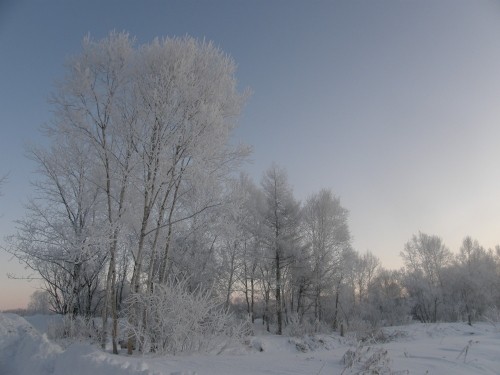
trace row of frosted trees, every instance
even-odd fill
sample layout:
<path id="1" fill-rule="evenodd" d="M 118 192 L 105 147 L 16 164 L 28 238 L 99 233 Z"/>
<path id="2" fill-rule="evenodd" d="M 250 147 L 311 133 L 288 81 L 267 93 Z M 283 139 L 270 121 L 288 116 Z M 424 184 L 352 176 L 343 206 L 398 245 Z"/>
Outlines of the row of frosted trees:
<path id="1" fill-rule="evenodd" d="M 288 327 L 335 328 L 342 322 L 354 328 L 360 322 L 398 324 L 411 314 L 425 322 L 445 319 L 476 318 L 498 302 L 498 256 L 470 240 L 455 260 L 437 238 L 419 233 L 408 243 L 403 253 L 406 269 L 401 271 L 385 271 L 371 253 L 359 254 L 351 248 L 347 211 L 329 189 L 315 193 L 302 203 L 295 199 L 285 171 L 274 165 L 266 171 L 258 185 L 237 170 L 249 153 L 249 148 L 231 143 L 231 134 L 247 94 L 238 92 L 233 61 L 212 44 L 188 38 L 158 40 L 139 46 L 125 33 L 112 33 L 103 40 L 84 39 L 81 53 L 68 62 L 67 71 L 51 99 L 54 113 L 53 122 L 45 127 L 47 145 L 31 147 L 30 154 L 39 169 L 32 200 L 27 203 L 25 217 L 19 221 L 17 233 L 9 238 L 8 250 L 33 271 L 33 276 L 41 278 L 53 310 L 67 315 L 103 316 L 102 341 L 104 346 L 111 332 L 113 350 L 117 353 L 118 317 L 126 316 L 129 328 L 129 351 L 138 332 L 152 332 L 150 303 L 161 294 L 173 296 L 166 287 L 197 297 L 193 301 L 211 301 L 253 319 L 261 316 L 266 327 L 280 334 Z"/>
<path id="2" fill-rule="evenodd" d="M 412 298 L 410 308 L 413 316 L 423 322 L 452 321 L 467 321 L 470 325 L 474 321 L 480 319 L 489 319 L 497 321 L 499 317 L 497 308 L 500 304 L 500 246 L 488 250 L 481 246 L 478 241 L 466 236 L 458 252 L 454 254 L 447 248 L 439 237 L 419 233 L 407 242 L 401 255 L 404 261 L 406 271 L 402 280 L 407 294 Z"/>
<path id="3" fill-rule="evenodd" d="M 234 62 L 211 43 L 199 42 L 189 37 L 159 40 L 139 46 L 126 33 L 113 33 L 98 42 L 85 37 L 81 53 L 68 62 L 66 75 L 51 98 L 54 115 L 52 124 L 43 128 L 49 139 L 47 147 L 33 147 L 30 154 L 39 168 L 40 179 L 36 181 L 34 198 L 27 204 L 27 216 L 18 223 L 18 234 L 12 237 L 9 249 L 41 277 L 57 311 L 74 315 L 103 313 L 103 345 L 107 337 L 109 315 L 112 319 L 113 351 L 117 351 L 117 311 L 125 293 L 152 293 L 155 283 L 163 284 L 173 273 L 190 273 L 190 256 L 198 260 L 198 254 L 212 251 L 214 246 L 206 248 L 206 217 L 212 208 L 221 206 L 224 199 L 225 182 L 248 153 L 248 148 L 229 144 L 229 138 L 245 99 L 237 90 Z M 129 309 L 131 323 L 138 322 L 140 306 Z M 180 264 L 172 257 L 185 257 Z"/>

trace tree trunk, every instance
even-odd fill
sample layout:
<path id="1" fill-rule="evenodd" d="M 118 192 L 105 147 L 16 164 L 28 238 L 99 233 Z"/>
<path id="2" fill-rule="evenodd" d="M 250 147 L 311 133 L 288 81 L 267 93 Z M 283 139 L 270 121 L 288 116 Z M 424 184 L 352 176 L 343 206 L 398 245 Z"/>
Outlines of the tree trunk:
<path id="1" fill-rule="evenodd" d="M 111 259 L 108 268 L 108 272 L 106 280 L 106 289 L 103 308 L 102 313 L 102 322 L 103 320 L 101 339 L 101 348 L 105 351 L 108 334 L 108 325 L 109 305 L 111 289 L 112 279 L 112 263 Z"/>
<path id="2" fill-rule="evenodd" d="M 251 308 L 250 312 L 251 314 L 251 320 L 253 324 L 255 320 L 254 309 L 254 281 L 253 276 L 250 281 L 251 283 Z"/>
<path id="3" fill-rule="evenodd" d="M 162 262 L 160 266 L 160 272 L 159 281 L 161 284 L 166 282 L 167 279 L 168 259 L 173 229 L 173 216 L 175 209 L 177 203 L 179 190 L 182 179 L 183 174 L 186 166 L 184 164 L 180 170 L 179 176 L 174 181 L 174 192 L 168 218 L 168 230 L 164 252 Z M 174 167 L 172 170 L 172 179 L 174 179 L 175 169 Z M 176 155 L 179 155 L 179 151 L 178 149 Z M 182 157 L 183 152 L 180 153 Z"/>
<path id="4" fill-rule="evenodd" d="M 111 301 L 112 327 L 112 346 L 113 354 L 118 354 L 117 342 L 118 328 L 117 305 L 116 290 L 117 292 L 116 283 L 116 244 L 114 248 L 112 260 L 112 266 L 110 267 L 112 272 L 111 283 Z"/>
<path id="5" fill-rule="evenodd" d="M 338 319 L 339 301 L 339 292 L 337 289 L 335 296 L 335 305 L 333 321 L 333 329 L 335 329 L 336 330 L 338 326 Z"/>
<path id="6" fill-rule="evenodd" d="M 236 254 L 237 244 L 236 240 L 231 248 L 230 271 L 226 294 L 226 300 L 225 304 L 226 310 L 229 306 L 230 298 L 231 294 L 233 281 L 234 273 L 234 266 Z"/>
<path id="7" fill-rule="evenodd" d="M 280 259 L 280 255 L 278 247 L 276 250 L 275 263 L 276 261 L 276 287 L 275 291 L 276 305 L 277 332 L 278 336 L 282 334 L 282 316 L 281 293 L 281 276 Z"/>
<path id="8" fill-rule="evenodd" d="M 266 324 L 266 328 L 267 332 L 270 332 L 269 321 L 269 312 L 270 314 L 269 307 L 269 303 L 270 295 L 269 297 L 270 291 L 270 287 L 269 285 L 265 292 L 265 301 L 264 320 Z"/>
<path id="9" fill-rule="evenodd" d="M 80 314 L 79 307 L 79 289 L 80 278 L 81 264 L 79 261 L 75 261 L 74 265 L 73 274 L 73 281 L 72 279 L 73 285 L 72 292 L 71 305 L 69 309 L 69 313 L 74 317 Z"/>
<path id="10" fill-rule="evenodd" d="M 148 194 L 146 191 L 145 198 L 145 204 L 143 210 L 143 216 L 140 233 L 139 240 L 137 256 L 136 256 L 132 278 L 131 285 L 131 293 L 135 294 L 139 293 L 140 287 L 140 275 L 142 271 L 142 263 L 144 244 L 146 233 L 146 229 L 150 211 L 148 203 Z M 130 324 L 135 325 L 139 316 L 139 312 L 140 306 L 131 306 L 130 313 L 128 318 Z M 131 330 L 128 335 L 127 352 L 131 356 L 133 351 L 134 345 L 134 332 Z"/>

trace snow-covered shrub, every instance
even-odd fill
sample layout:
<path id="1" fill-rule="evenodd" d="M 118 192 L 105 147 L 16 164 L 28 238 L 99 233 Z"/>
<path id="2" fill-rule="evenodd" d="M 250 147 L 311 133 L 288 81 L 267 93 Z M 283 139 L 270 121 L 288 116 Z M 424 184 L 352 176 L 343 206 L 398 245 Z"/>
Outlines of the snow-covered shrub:
<path id="1" fill-rule="evenodd" d="M 100 327 L 98 327 L 93 319 L 80 316 L 72 317 L 69 315 L 65 315 L 62 320 L 49 323 L 47 333 L 48 338 L 57 340 L 64 339 L 75 339 L 93 342 L 98 342 L 100 337 Z"/>
<path id="2" fill-rule="evenodd" d="M 285 329 L 285 334 L 286 334 L 293 337 L 301 337 L 308 333 L 304 323 L 300 322 L 300 319 L 297 314 L 292 314 L 290 318 L 288 319 L 288 323 Z"/>
<path id="3" fill-rule="evenodd" d="M 490 306 L 485 312 L 482 317 L 485 321 L 496 326 L 499 322 L 500 324 L 500 310 L 499 308 L 495 306 Z"/>
<path id="4" fill-rule="evenodd" d="M 238 322 L 231 313 L 213 298 L 209 290 L 203 290 L 199 288 L 193 291 L 189 290 L 187 281 L 171 282 L 164 285 L 155 284 L 153 293 L 131 295 L 128 300 L 128 305 L 137 310 L 138 306 L 141 313 L 134 326 L 127 322 L 126 330 L 133 332 L 139 349 L 144 353 L 153 352 L 158 354 L 188 352 L 203 352 L 223 350 L 231 340 L 240 338 L 247 334 L 249 327 L 247 322 Z"/>
<path id="5" fill-rule="evenodd" d="M 374 349 L 370 354 L 370 346 L 367 351 L 367 357 L 362 364 L 361 369 L 361 374 L 392 374 L 390 367 L 390 363 L 391 361 L 388 352 L 385 348 L 380 348 Z"/>
<path id="6" fill-rule="evenodd" d="M 390 367 L 391 360 L 386 349 L 381 347 L 379 348 L 374 348 L 370 346 L 362 346 L 359 342 L 357 347 L 353 349 L 348 349 L 341 359 L 344 366 L 343 374 L 348 374 L 367 375 L 375 374 L 379 375 L 384 374 L 393 374 L 393 373 Z"/>
<path id="7" fill-rule="evenodd" d="M 332 331 L 325 322 L 321 322 L 317 320 L 312 321 L 308 319 L 304 319 L 300 320 L 298 314 L 292 314 L 288 319 L 284 332 L 286 335 L 294 337 L 302 337 L 306 335 L 313 335 L 319 333 L 329 333 Z"/>
<path id="8" fill-rule="evenodd" d="M 304 352 L 314 351 L 320 349 L 324 349 L 328 350 L 332 349 L 329 342 L 323 338 L 318 336 L 306 336 L 300 337 L 289 338 L 288 341 L 291 345 L 294 345 L 297 351 Z"/>
<path id="9" fill-rule="evenodd" d="M 380 330 L 380 326 L 374 326 L 369 322 L 365 320 L 358 318 L 354 318 L 349 321 L 347 328 L 347 336 L 356 340 L 357 341 L 368 341 L 368 339 L 372 337 Z"/>

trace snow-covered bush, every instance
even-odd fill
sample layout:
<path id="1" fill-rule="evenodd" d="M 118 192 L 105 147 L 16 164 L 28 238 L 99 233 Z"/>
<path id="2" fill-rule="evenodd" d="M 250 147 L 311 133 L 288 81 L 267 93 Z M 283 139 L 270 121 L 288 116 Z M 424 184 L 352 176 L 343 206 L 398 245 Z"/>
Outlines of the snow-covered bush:
<path id="1" fill-rule="evenodd" d="M 209 290 L 203 290 L 199 288 L 193 291 L 189 290 L 187 281 L 171 282 L 163 285 L 155 284 L 153 293 L 131 295 L 128 299 L 128 305 L 135 309 L 139 306 L 140 314 L 135 325 L 127 323 L 126 331 L 132 332 L 137 342 L 137 348 L 144 353 L 153 352 L 158 354 L 188 352 L 198 352 L 221 351 L 234 339 L 238 339 L 246 335 L 250 327 L 247 322 L 238 322 L 231 313 L 213 298 Z"/>
<path id="2" fill-rule="evenodd" d="M 347 336 L 352 338 L 358 341 L 366 341 L 366 338 L 373 336 L 374 332 L 380 331 L 380 326 L 374 326 L 369 322 L 358 317 L 355 317 L 350 320 L 348 325 L 345 328 L 347 332 Z"/>
<path id="3" fill-rule="evenodd" d="M 284 332 L 286 335 L 294 337 L 302 337 L 306 335 L 313 335 L 319 333 L 330 333 L 331 331 L 327 324 L 318 320 L 311 321 L 310 319 L 304 319 L 300 320 L 300 317 L 296 314 L 292 314 L 288 319 Z"/>
<path id="4" fill-rule="evenodd" d="M 364 346 L 359 343 L 356 348 L 347 350 L 342 358 L 342 362 L 345 367 L 341 374 L 371 375 L 391 374 L 395 373 L 390 369 L 391 360 L 386 349 L 382 347 L 376 348 L 369 346 Z"/>
<path id="5" fill-rule="evenodd" d="M 500 324 L 500 310 L 497 306 L 492 306 L 486 310 L 482 317 L 483 319 L 489 323 L 494 325 L 495 327 L 499 322 Z"/>
<path id="6" fill-rule="evenodd" d="M 61 320 L 55 321 L 48 324 L 47 335 L 49 339 L 54 339 L 58 340 L 63 339 L 74 339 L 93 342 L 99 342 L 101 328 L 96 323 L 94 319 L 80 316 L 72 317 L 69 315 L 65 315 Z"/>
<path id="7" fill-rule="evenodd" d="M 290 318 L 288 319 L 288 323 L 285 329 L 285 334 L 286 334 L 293 337 L 301 337 L 309 333 L 305 325 L 300 320 L 299 316 L 296 314 L 292 314 Z"/>

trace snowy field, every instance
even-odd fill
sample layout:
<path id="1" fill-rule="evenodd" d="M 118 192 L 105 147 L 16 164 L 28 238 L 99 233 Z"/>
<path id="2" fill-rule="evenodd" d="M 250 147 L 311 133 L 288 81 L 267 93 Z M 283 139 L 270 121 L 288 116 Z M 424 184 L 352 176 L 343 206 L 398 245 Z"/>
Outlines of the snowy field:
<path id="1" fill-rule="evenodd" d="M 416 324 L 385 329 L 374 337 L 361 343 L 352 338 L 327 335 L 304 338 L 279 337 L 265 333 L 258 323 L 255 327 L 255 336 L 249 338 L 244 345 L 228 347 L 220 354 L 203 354 L 161 357 L 127 356 L 124 351 L 118 356 L 102 351 L 96 346 L 86 343 L 74 343 L 65 348 L 47 339 L 46 332 L 52 317 L 36 316 L 23 318 L 13 314 L 0 314 L 0 375 L 61 375 L 148 374 L 183 375 L 266 374 L 471 374 L 500 374 L 500 327 L 485 323 L 478 323 L 471 327 L 463 323 L 429 324 Z"/>

